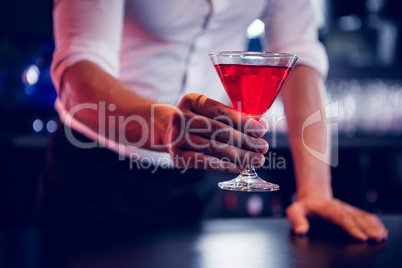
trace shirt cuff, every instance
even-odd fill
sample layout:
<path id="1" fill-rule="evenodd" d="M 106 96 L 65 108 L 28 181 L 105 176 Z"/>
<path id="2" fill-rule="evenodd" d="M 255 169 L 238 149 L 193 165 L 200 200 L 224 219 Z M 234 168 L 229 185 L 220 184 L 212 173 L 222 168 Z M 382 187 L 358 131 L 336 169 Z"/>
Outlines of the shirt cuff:
<path id="1" fill-rule="evenodd" d="M 315 43 L 311 44 L 309 43 L 307 44 L 298 45 L 292 46 L 287 46 L 276 52 L 290 53 L 295 54 L 300 57 L 299 58 L 296 64 L 299 65 L 306 65 L 316 70 L 322 77 L 325 80 L 327 76 L 329 67 L 328 59 L 327 54 L 324 47 L 321 43 Z"/>

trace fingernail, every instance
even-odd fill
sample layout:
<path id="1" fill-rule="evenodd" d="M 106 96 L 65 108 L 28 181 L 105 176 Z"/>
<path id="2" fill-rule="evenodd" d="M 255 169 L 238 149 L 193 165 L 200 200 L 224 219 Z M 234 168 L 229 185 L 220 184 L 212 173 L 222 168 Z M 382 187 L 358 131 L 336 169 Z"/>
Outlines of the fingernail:
<path id="1" fill-rule="evenodd" d="M 259 139 L 256 144 L 255 146 L 258 151 L 263 154 L 264 154 L 268 151 L 269 147 L 268 143 L 264 140 L 263 139 Z"/>
<path id="2" fill-rule="evenodd" d="M 250 129 L 251 134 L 252 134 L 257 137 L 261 137 L 265 135 L 266 131 L 265 127 L 259 123 L 258 122 L 254 122 L 250 125 L 251 131 Z"/>
<path id="3" fill-rule="evenodd" d="M 268 128 L 268 127 L 267 123 L 265 121 L 261 120 L 259 122 L 263 127 L 266 132 Z"/>
<path id="4" fill-rule="evenodd" d="M 376 242 L 380 242 L 386 239 L 384 238 L 386 237 L 378 237 L 374 239 Z"/>
<path id="5" fill-rule="evenodd" d="M 386 239 L 387 239 L 388 235 L 388 233 L 384 231 L 380 231 L 377 235 L 376 240 L 377 242 L 382 241 Z"/>
<path id="6" fill-rule="evenodd" d="M 358 237 L 358 241 L 359 240 L 364 242 L 368 240 L 368 237 L 364 235 L 359 235 Z"/>
<path id="7" fill-rule="evenodd" d="M 295 233 L 296 233 L 300 235 L 305 235 L 307 232 L 307 228 L 303 226 L 298 226 L 297 228 L 296 226 Z"/>

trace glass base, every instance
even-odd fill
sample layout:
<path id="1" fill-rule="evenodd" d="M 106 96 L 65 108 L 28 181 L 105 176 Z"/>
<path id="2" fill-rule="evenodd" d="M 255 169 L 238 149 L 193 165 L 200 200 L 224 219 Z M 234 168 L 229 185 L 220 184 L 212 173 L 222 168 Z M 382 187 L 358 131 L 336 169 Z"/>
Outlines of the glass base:
<path id="1" fill-rule="evenodd" d="M 235 178 L 235 179 L 228 181 L 218 183 L 218 185 L 221 189 L 234 191 L 257 192 L 269 192 L 276 191 L 280 189 L 279 185 L 267 182 L 263 180 L 257 175 L 253 167 L 248 167 L 248 168 Z"/>

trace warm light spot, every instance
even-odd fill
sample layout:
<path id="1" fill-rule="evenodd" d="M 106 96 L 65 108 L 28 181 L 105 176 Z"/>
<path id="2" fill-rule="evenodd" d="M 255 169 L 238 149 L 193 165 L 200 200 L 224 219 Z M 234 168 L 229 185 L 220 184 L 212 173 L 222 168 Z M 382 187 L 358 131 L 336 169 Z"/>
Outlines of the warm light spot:
<path id="1" fill-rule="evenodd" d="M 265 24 L 261 20 L 257 19 L 251 23 L 247 29 L 247 36 L 249 39 L 256 38 L 260 36 L 264 33 L 265 29 Z"/>

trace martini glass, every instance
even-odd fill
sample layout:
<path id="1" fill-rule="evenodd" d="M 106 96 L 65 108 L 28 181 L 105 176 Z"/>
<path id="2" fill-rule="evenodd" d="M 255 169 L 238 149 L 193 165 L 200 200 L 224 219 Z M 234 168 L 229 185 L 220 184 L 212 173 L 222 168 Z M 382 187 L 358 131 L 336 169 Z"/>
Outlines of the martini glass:
<path id="1" fill-rule="evenodd" d="M 272 105 L 298 58 L 298 56 L 291 54 L 263 52 L 227 51 L 211 53 L 210 58 L 232 104 L 235 109 L 258 121 L 261 117 Z M 261 179 L 257 174 L 253 166 L 249 166 L 233 180 L 217 183 L 221 189 L 236 191 L 259 192 L 266 192 L 279 190 L 279 185 L 267 182 Z"/>

